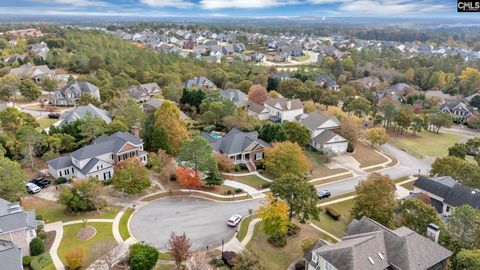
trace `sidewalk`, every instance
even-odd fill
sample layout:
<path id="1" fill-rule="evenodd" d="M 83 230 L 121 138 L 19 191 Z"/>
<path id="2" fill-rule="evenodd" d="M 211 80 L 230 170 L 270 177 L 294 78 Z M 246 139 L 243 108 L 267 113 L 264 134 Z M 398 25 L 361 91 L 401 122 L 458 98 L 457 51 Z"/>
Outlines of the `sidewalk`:
<path id="1" fill-rule="evenodd" d="M 53 222 L 55 223 L 50 223 L 45 225 L 45 231 L 47 232 L 51 231 L 55 231 L 56 233 L 54 241 L 51 247 L 49 252 L 56 269 L 59 270 L 64 270 L 65 268 L 59 257 L 57 252 L 61 241 L 63 237 L 63 226 L 62 222 Z"/>
<path id="2" fill-rule="evenodd" d="M 234 188 L 239 188 L 243 190 L 249 194 L 254 198 L 263 198 L 264 196 L 264 194 L 260 191 L 248 185 L 238 182 L 230 180 L 225 180 L 223 184 Z"/>

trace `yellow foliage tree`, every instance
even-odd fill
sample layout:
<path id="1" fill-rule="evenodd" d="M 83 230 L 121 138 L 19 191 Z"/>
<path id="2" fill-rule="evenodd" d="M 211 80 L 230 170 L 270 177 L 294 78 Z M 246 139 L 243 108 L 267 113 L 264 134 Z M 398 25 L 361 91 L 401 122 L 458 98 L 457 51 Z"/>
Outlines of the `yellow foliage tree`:
<path id="1" fill-rule="evenodd" d="M 297 175 L 302 176 L 311 171 L 312 165 L 310 161 L 304 153 L 301 147 L 297 143 L 293 143 L 289 141 L 274 144 L 271 148 L 265 150 L 265 160 L 266 170 L 276 177 L 279 177 L 285 174 L 290 173 Z"/>
<path id="2" fill-rule="evenodd" d="M 164 101 L 155 113 L 155 124 L 160 127 L 164 128 L 170 141 L 173 153 L 177 153 L 181 146 L 182 142 L 188 139 L 187 126 L 184 120 L 180 119 L 180 111 L 175 103 L 168 101 Z"/>
<path id="3" fill-rule="evenodd" d="M 365 133 L 365 137 L 371 144 L 373 148 L 374 144 L 381 144 L 379 145 L 386 143 L 388 139 L 388 135 L 384 127 L 376 127 L 375 128 L 371 128 L 366 130 Z"/>
<path id="4" fill-rule="evenodd" d="M 258 211 L 258 215 L 263 221 L 263 229 L 266 235 L 275 239 L 278 239 L 282 237 L 287 233 L 288 229 L 289 222 L 288 213 L 289 208 L 286 202 L 280 199 L 275 198 L 271 193 L 267 193 L 265 200 L 259 208 Z"/>

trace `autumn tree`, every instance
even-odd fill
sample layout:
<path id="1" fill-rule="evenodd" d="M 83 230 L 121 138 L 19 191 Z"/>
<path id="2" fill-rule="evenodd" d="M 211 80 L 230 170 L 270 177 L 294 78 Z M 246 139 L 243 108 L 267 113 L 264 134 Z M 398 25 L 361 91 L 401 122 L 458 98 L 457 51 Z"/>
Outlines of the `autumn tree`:
<path id="1" fill-rule="evenodd" d="M 95 210 L 99 210 L 106 205 L 106 201 L 103 198 L 103 188 L 102 183 L 95 178 L 87 178 L 89 179 L 76 181 L 71 188 L 69 187 L 65 188 L 59 195 L 59 202 L 67 207 L 68 210 L 74 212 L 82 212 Z"/>
<path id="2" fill-rule="evenodd" d="M 257 255 L 247 249 L 244 249 L 241 253 L 236 255 L 234 261 L 234 265 L 233 270 L 264 270 L 265 268 Z"/>
<path id="3" fill-rule="evenodd" d="M 372 147 L 376 144 L 382 145 L 382 144 L 386 143 L 388 139 L 388 135 L 384 127 L 375 127 L 373 128 L 367 129 L 365 132 L 365 136 L 367 140 L 371 143 Z"/>
<path id="4" fill-rule="evenodd" d="M 167 243 L 167 249 L 175 261 L 177 269 L 181 269 L 181 264 L 192 256 L 190 239 L 187 237 L 185 233 L 178 235 L 173 232 L 172 232 L 169 239 Z"/>
<path id="5" fill-rule="evenodd" d="M 291 221 L 294 217 L 303 223 L 311 219 L 319 220 L 319 212 L 317 206 L 317 196 L 315 187 L 304 178 L 294 174 L 285 174 L 275 180 L 271 187 L 271 192 L 275 197 L 283 199 L 289 205 L 289 220 Z"/>
<path id="6" fill-rule="evenodd" d="M 148 169 L 143 165 L 139 159 L 135 157 L 124 160 L 118 163 L 115 173 L 112 178 L 112 183 L 115 189 L 119 191 L 125 192 L 129 194 L 136 194 L 141 192 L 147 188 L 151 185 Z"/>
<path id="7" fill-rule="evenodd" d="M 10 201 L 14 202 L 18 201 L 26 195 L 25 182 L 28 179 L 18 163 L 11 160 L 7 158 L 2 156 L 0 159 L 0 198 Z"/>
<path id="8" fill-rule="evenodd" d="M 280 143 L 275 143 L 272 147 L 265 150 L 265 160 L 266 170 L 276 177 L 279 177 L 285 174 L 290 173 L 297 175 L 302 176 L 309 172 L 312 166 L 310 161 L 304 153 L 301 147 L 296 143 L 287 141 Z"/>
<path id="9" fill-rule="evenodd" d="M 271 193 L 267 193 L 266 197 L 262 204 L 258 210 L 258 215 L 263 221 L 263 229 L 266 235 L 274 239 L 279 239 L 284 236 L 287 232 L 289 223 L 288 212 L 288 204 L 284 201 L 280 199 L 275 198 Z"/>
<path id="10" fill-rule="evenodd" d="M 433 163 L 431 167 L 430 174 L 432 176 L 451 176 L 456 173 L 454 172 L 457 170 L 463 165 L 465 161 L 457 157 L 453 156 L 444 156 L 446 157 L 437 158 Z"/>
<path id="11" fill-rule="evenodd" d="M 160 149 L 157 153 L 149 153 L 147 167 L 148 167 L 153 171 L 160 174 L 166 175 L 170 175 L 172 166 L 173 166 L 173 157 L 167 154 L 164 150 Z"/>
<path id="12" fill-rule="evenodd" d="M 309 113 L 314 112 L 317 110 L 316 104 L 313 101 L 309 100 L 310 101 L 305 101 L 304 104 L 304 109 L 305 113 Z"/>
<path id="13" fill-rule="evenodd" d="M 396 207 L 395 190 L 395 185 L 389 176 L 376 173 L 371 173 L 367 179 L 360 182 L 355 188 L 357 196 L 356 196 L 354 205 L 352 209 L 352 216 L 357 219 L 366 216 L 388 227 L 392 227 L 394 223 L 394 212 Z"/>
<path id="14" fill-rule="evenodd" d="M 426 231 L 429 224 L 432 223 L 439 225 L 441 224 L 441 221 L 439 220 L 437 211 L 429 204 L 417 199 L 408 199 L 400 202 L 398 208 L 396 210 L 400 225 L 405 226 L 413 230 L 422 235 L 424 235 Z"/>
<path id="15" fill-rule="evenodd" d="M 459 269 L 470 270 L 475 270 L 480 269 L 480 249 L 463 249 L 457 254 L 456 258 Z"/>
<path id="16" fill-rule="evenodd" d="M 294 142 L 300 145 L 300 146 L 304 146 L 308 144 L 310 139 L 310 133 L 309 129 L 303 126 L 296 122 L 284 122 L 282 125 L 285 132 L 289 141 Z"/>
<path id="17" fill-rule="evenodd" d="M 170 143 L 171 147 L 172 154 L 178 152 L 183 141 L 188 139 L 187 127 L 185 122 L 180 118 L 180 111 L 177 106 L 173 103 L 165 100 L 155 113 L 155 125 L 159 127 L 163 127 L 166 133 L 167 133 L 167 137 Z"/>
<path id="18" fill-rule="evenodd" d="M 170 142 L 169 135 L 164 127 L 158 126 L 155 123 L 155 115 L 151 112 L 147 117 L 145 121 L 144 129 L 142 131 L 141 136 L 144 141 L 144 146 L 148 151 L 155 152 L 159 151 L 160 149 L 166 151 L 167 154 L 171 155 L 173 152 L 172 146 Z"/>
<path id="19" fill-rule="evenodd" d="M 253 85 L 249 88 L 248 95 L 248 100 L 257 104 L 262 105 L 268 98 L 268 94 L 267 90 L 264 86 L 256 84 L 257 85 Z"/>
<path id="20" fill-rule="evenodd" d="M 200 175 L 198 171 L 195 171 L 191 168 L 178 167 L 175 172 L 176 178 L 178 183 L 184 188 L 190 189 L 194 188 L 198 188 L 202 186 L 201 180 L 200 179 Z"/>
<path id="21" fill-rule="evenodd" d="M 361 127 L 362 122 L 361 121 L 358 117 L 354 116 L 348 116 L 341 121 L 341 127 L 340 134 L 350 142 L 355 145 L 360 137 Z"/>
<path id="22" fill-rule="evenodd" d="M 68 268 L 73 270 L 82 268 L 85 258 L 85 251 L 80 247 L 78 246 L 73 248 L 73 249 L 66 253 L 65 258 L 65 260 L 67 263 Z"/>
<path id="23" fill-rule="evenodd" d="M 229 157 L 224 154 L 219 153 L 215 152 L 213 155 L 214 158 L 220 171 L 225 172 L 231 172 L 235 169 L 235 165 Z"/>

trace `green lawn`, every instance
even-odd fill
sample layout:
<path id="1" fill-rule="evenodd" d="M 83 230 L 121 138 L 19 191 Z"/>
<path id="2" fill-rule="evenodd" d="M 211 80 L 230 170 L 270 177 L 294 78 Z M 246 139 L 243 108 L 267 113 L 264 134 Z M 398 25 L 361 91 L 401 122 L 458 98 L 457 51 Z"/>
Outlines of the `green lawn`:
<path id="1" fill-rule="evenodd" d="M 174 265 L 158 264 L 155 268 L 155 270 L 171 270 L 176 269 L 176 266 Z"/>
<path id="2" fill-rule="evenodd" d="M 75 247 L 79 247 L 83 249 L 85 253 L 85 259 L 84 266 L 87 266 L 91 264 L 97 259 L 105 254 L 117 245 L 117 244 L 113 236 L 112 227 L 112 223 L 88 223 L 88 226 L 94 227 L 97 231 L 96 235 L 92 238 L 86 241 L 78 240 L 77 235 L 79 231 L 84 225 L 83 223 L 65 226 L 64 229 L 63 237 L 58 250 L 58 254 L 63 263 L 66 264 L 65 255 Z"/>
<path id="3" fill-rule="evenodd" d="M 52 261 L 51 257 L 49 253 L 45 253 L 40 255 L 32 257 L 31 267 L 36 267 L 36 269 L 47 270 L 54 270 L 56 269 L 55 266 Z"/>
<path id="4" fill-rule="evenodd" d="M 264 185 L 271 183 L 267 181 L 266 181 L 258 176 L 256 175 L 249 175 L 245 176 L 234 176 L 232 180 L 235 181 L 248 185 L 256 189 L 261 189 L 261 186 Z"/>
<path id="5" fill-rule="evenodd" d="M 408 182 L 401 185 L 403 187 L 410 191 L 412 191 L 414 188 L 414 186 L 413 186 L 415 182 L 416 181 L 410 181 L 412 182 Z"/>
<path id="6" fill-rule="evenodd" d="M 344 235 L 344 231 L 346 227 L 350 222 L 352 220 L 351 215 L 351 210 L 354 203 L 354 199 L 345 201 L 323 207 L 322 207 L 320 215 L 320 220 L 318 221 L 312 220 L 311 222 L 323 229 L 327 231 L 340 238 Z M 325 207 L 330 207 L 334 209 L 342 215 L 339 221 L 335 221 L 329 216 L 325 212 Z"/>
<path id="7" fill-rule="evenodd" d="M 374 151 L 374 149 L 360 142 L 359 141 L 356 145 L 355 149 L 355 153 L 353 156 L 360 164 L 360 168 L 368 167 L 376 165 L 381 164 L 388 161 L 388 159 Z"/>
<path id="8" fill-rule="evenodd" d="M 50 223 L 58 221 L 62 221 L 64 222 L 76 220 L 81 220 L 91 218 L 114 219 L 117 214 L 121 208 L 116 206 L 111 206 L 105 207 L 100 214 L 96 215 L 67 215 L 65 211 L 65 206 L 53 201 L 46 200 L 36 197 L 31 196 L 26 198 L 22 200 L 22 206 L 26 209 L 36 209 L 36 214 L 43 216 L 45 223 Z"/>
<path id="9" fill-rule="evenodd" d="M 245 237 L 247 233 L 249 225 L 252 220 L 256 218 L 256 215 L 252 215 L 243 219 L 240 224 L 238 232 L 236 236 L 236 238 L 240 241 L 242 241 Z"/>
<path id="10" fill-rule="evenodd" d="M 58 119 L 51 119 L 46 117 L 44 118 L 40 118 L 36 120 L 39 124 L 39 127 L 37 129 L 41 131 L 42 130 L 49 127 L 54 123 L 60 120 Z"/>
<path id="11" fill-rule="evenodd" d="M 174 260 L 170 253 L 160 252 L 159 251 L 159 255 L 158 259 L 161 260 L 172 261 Z"/>
<path id="12" fill-rule="evenodd" d="M 257 255 L 263 263 L 266 269 L 271 270 L 283 270 L 287 269 L 289 265 L 299 259 L 303 256 L 301 246 L 303 240 L 310 238 L 317 240 L 320 239 L 332 240 L 308 224 L 299 225 L 301 226 L 301 231 L 297 236 L 289 238 L 285 247 L 279 248 L 274 247 L 267 241 L 267 237 L 262 231 L 263 222 L 260 222 L 255 225 L 255 231 L 251 240 L 247 245 L 247 248 Z"/>
<path id="13" fill-rule="evenodd" d="M 130 217 L 133 213 L 133 209 L 132 208 L 128 208 L 123 215 L 120 220 L 119 224 L 119 228 L 120 234 L 123 240 L 127 240 L 130 236 L 130 233 L 128 229 L 128 222 Z"/>
<path id="14" fill-rule="evenodd" d="M 312 164 L 312 172 L 310 177 L 308 178 L 317 178 L 324 177 L 328 176 L 345 172 L 347 172 L 347 170 L 343 169 L 332 169 L 328 168 L 325 164 L 326 162 L 326 158 L 323 154 L 322 156 L 318 151 L 307 149 L 309 148 L 305 148 L 304 151 L 307 156 L 310 160 Z"/>
<path id="15" fill-rule="evenodd" d="M 404 150 L 413 155 L 417 157 L 422 158 L 425 156 L 436 157 L 440 157 L 444 156 L 448 154 L 448 148 L 456 143 L 461 141 L 462 137 L 457 135 L 446 133 L 442 133 L 438 134 L 429 132 L 423 132 L 414 136 L 410 134 L 401 136 L 394 136 L 390 137 L 389 141 L 397 147 Z"/>
<path id="16" fill-rule="evenodd" d="M 293 60 L 300 62 L 302 62 L 306 61 L 310 59 L 310 56 L 308 55 L 301 55 L 303 56 L 294 57 Z"/>

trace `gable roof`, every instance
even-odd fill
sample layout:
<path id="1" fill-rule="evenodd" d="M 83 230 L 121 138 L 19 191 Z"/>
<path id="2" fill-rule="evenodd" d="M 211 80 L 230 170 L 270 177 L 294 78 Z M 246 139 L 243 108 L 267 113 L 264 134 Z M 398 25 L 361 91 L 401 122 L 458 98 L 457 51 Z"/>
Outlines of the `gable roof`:
<path id="1" fill-rule="evenodd" d="M 35 210 L 26 211 L 22 209 L 18 203 L 12 203 L 6 200 L 0 198 L 0 235 L 8 232 L 26 228 L 30 228 L 32 229 L 36 227 L 36 221 Z"/>
<path id="2" fill-rule="evenodd" d="M 117 132 L 109 136 L 101 136 L 94 140 L 93 144 L 85 146 L 71 153 L 71 156 L 78 160 L 82 160 L 96 157 L 104 154 L 111 153 L 118 153 L 121 149 L 127 142 L 135 145 L 139 145 L 143 143 L 142 140 L 127 132 Z"/>
<path id="3" fill-rule="evenodd" d="M 265 109 L 266 108 L 262 105 L 261 105 L 254 103 L 250 103 L 248 106 L 248 110 L 253 112 L 257 114 L 261 114 Z"/>
<path id="4" fill-rule="evenodd" d="M 329 130 L 325 130 L 323 131 L 312 139 L 315 142 L 321 145 L 326 144 L 331 140 L 337 136 L 338 136 L 343 139 L 335 143 L 344 142 L 348 142 L 348 140 L 337 134 Z"/>
<path id="5" fill-rule="evenodd" d="M 339 127 L 340 125 L 340 121 L 334 116 L 329 116 L 331 117 L 322 114 L 318 112 L 312 112 L 306 117 L 300 120 L 300 123 L 307 128 L 312 131 L 317 129 L 319 127 L 324 124 L 329 120 L 331 120 L 335 122 Z"/>
<path id="6" fill-rule="evenodd" d="M 23 269 L 22 262 L 22 251 L 20 247 L 15 246 L 13 242 L 8 241 L 4 240 L 0 240 L 0 260 L 2 267 L 2 269 L 17 270 L 21 270 Z"/>
<path id="7" fill-rule="evenodd" d="M 314 80 L 315 83 L 325 85 L 327 87 L 334 87 L 336 85 L 336 81 L 327 76 L 318 75 L 320 76 L 316 76 Z"/>
<path id="8" fill-rule="evenodd" d="M 220 96 L 221 96 L 226 99 L 232 101 L 238 107 L 242 107 L 247 105 L 248 104 L 247 95 L 238 89 L 227 89 L 220 92 Z"/>
<path id="9" fill-rule="evenodd" d="M 303 109 L 303 103 L 298 99 L 289 100 L 282 98 L 268 98 L 264 103 L 268 105 L 284 111 L 293 110 Z"/>
<path id="10" fill-rule="evenodd" d="M 98 108 L 92 104 L 88 104 L 88 105 L 79 106 L 74 109 L 73 111 L 62 116 L 64 118 L 60 124 L 59 125 L 60 127 L 65 124 L 74 122 L 80 119 L 83 119 L 88 113 L 92 116 L 103 120 L 106 124 L 110 124 L 112 120 L 106 111 Z"/>
<path id="11" fill-rule="evenodd" d="M 233 128 L 224 136 L 216 140 L 207 133 L 203 133 L 202 136 L 207 139 L 214 150 L 221 153 L 227 154 L 227 155 L 240 153 L 247 149 L 253 142 L 264 147 L 270 147 L 270 144 L 258 138 L 258 131 L 247 132 L 243 132 L 236 128 Z"/>
<path id="12" fill-rule="evenodd" d="M 212 88 L 216 89 L 217 87 L 215 84 L 205 77 L 203 76 L 198 76 L 200 77 L 196 77 L 193 79 L 187 80 L 185 84 L 185 85 L 187 88 L 198 87 L 202 88 L 205 87 Z"/>
<path id="13" fill-rule="evenodd" d="M 47 164 L 54 168 L 55 169 L 60 169 L 68 167 L 73 166 L 73 164 L 70 156 L 63 156 L 61 157 L 60 157 L 47 161 Z"/>

